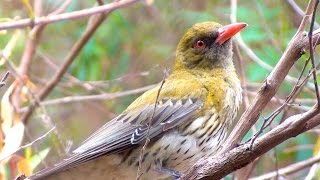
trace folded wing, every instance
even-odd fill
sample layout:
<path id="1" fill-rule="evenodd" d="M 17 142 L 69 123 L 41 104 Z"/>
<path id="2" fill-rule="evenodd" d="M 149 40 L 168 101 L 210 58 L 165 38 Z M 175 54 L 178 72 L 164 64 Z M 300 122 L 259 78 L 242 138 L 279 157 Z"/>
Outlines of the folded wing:
<path id="1" fill-rule="evenodd" d="M 162 133 L 190 120 L 194 113 L 202 107 L 203 103 L 197 99 L 189 98 L 183 99 L 164 99 L 160 100 L 156 103 L 147 105 L 132 111 L 126 111 L 107 123 L 81 144 L 78 148 L 74 150 L 70 158 L 66 159 L 53 167 L 42 171 L 29 178 L 32 179 L 36 179 L 40 177 L 44 177 L 56 172 L 62 171 L 88 161 L 99 157 L 103 155 L 111 154 L 120 152 L 138 145 L 144 143 L 147 137 L 151 139 L 162 134 Z"/>

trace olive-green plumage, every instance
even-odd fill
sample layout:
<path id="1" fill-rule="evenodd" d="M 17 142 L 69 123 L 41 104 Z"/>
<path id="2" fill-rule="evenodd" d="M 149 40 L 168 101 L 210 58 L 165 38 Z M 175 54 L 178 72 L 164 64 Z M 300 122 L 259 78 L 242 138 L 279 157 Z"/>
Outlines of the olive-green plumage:
<path id="1" fill-rule="evenodd" d="M 205 22 L 196 24 L 186 32 L 178 44 L 174 69 L 164 83 L 146 92 L 138 98 L 120 115 L 106 124 L 81 144 L 69 158 L 51 168 L 46 169 L 29 178 L 34 179 L 107 179 L 135 179 L 140 160 L 143 174 L 140 179 L 157 179 L 178 176 L 192 166 L 199 158 L 211 155 L 215 153 L 227 136 L 234 121 L 236 114 L 241 102 L 241 89 L 239 80 L 236 75 L 232 60 L 232 51 L 230 38 L 244 27 L 244 24 L 223 27 L 219 24 L 214 22 Z M 144 144 L 147 137 L 151 140 L 148 144 L 143 154 L 141 156 L 141 148 Z M 232 30 L 235 26 L 237 31 Z"/>

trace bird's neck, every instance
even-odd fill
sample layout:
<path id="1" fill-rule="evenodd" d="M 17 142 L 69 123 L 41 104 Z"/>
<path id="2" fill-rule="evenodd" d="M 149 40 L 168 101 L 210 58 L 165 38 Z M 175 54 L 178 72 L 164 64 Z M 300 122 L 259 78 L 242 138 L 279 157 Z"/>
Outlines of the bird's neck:
<path id="1" fill-rule="evenodd" d="M 229 58 L 217 60 L 212 60 L 202 59 L 197 61 L 197 62 L 189 64 L 185 64 L 183 59 L 178 59 L 177 57 L 176 62 L 174 68 L 175 71 L 177 71 L 185 69 L 197 69 L 209 70 L 221 68 L 225 69 L 227 71 L 233 71 L 234 69 L 232 58 L 231 57 Z"/>

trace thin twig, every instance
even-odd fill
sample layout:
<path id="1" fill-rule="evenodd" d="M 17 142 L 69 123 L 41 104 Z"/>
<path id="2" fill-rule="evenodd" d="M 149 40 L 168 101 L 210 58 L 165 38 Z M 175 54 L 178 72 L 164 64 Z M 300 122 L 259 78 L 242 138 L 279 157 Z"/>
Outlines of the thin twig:
<path id="1" fill-rule="evenodd" d="M 105 13 L 134 3 L 138 1 L 139 0 L 120 0 L 122 1 L 117 1 L 101 6 L 85 9 L 68 13 L 65 13 L 57 15 L 53 15 L 41 17 L 36 17 L 33 19 L 23 19 L 15 21 L 0 23 L 0 30 L 11 29 L 21 28 L 28 27 L 28 26 L 32 27 L 37 25 L 46 24 L 63 21 L 65 20 L 69 20 L 95 15 L 93 14 Z"/>
<path id="2" fill-rule="evenodd" d="M 150 137 L 149 139 L 151 125 L 155 114 L 159 99 L 160 93 L 165 82 L 166 75 L 165 77 L 164 75 L 163 81 L 162 79 L 161 84 L 158 90 L 156 98 L 153 112 L 151 117 L 148 123 L 147 124 L 148 128 L 147 130 L 147 134 L 145 142 L 141 150 L 139 160 L 139 164 L 137 174 L 136 180 L 138 180 L 144 173 L 145 172 L 141 172 L 142 166 L 142 160 L 145 153 L 146 148 L 150 141 Z"/>
<path id="3" fill-rule="evenodd" d="M 42 33 L 47 24 L 42 24 L 34 27 L 30 32 L 28 36 L 28 40 L 25 47 L 21 60 L 19 67 L 19 74 L 24 75 L 28 76 L 28 72 L 35 54 L 37 46 L 41 38 Z M 63 12 L 67 7 L 70 4 L 71 0 L 67 0 L 59 7 L 51 13 L 48 15 L 54 15 Z M 42 0 L 37 0 L 34 2 L 35 10 L 35 15 L 37 16 L 41 16 L 42 6 Z"/>
<path id="4" fill-rule="evenodd" d="M 207 179 L 220 179 L 235 170 L 243 167 L 255 159 L 285 140 L 295 136 L 315 126 L 320 124 L 319 117 L 320 110 L 316 108 L 312 108 L 308 111 L 291 117 L 278 126 L 257 139 L 250 152 L 250 142 L 237 146 L 247 132 L 258 119 L 261 113 L 275 94 L 291 68 L 294 64 L 301 56 L 303 51 L 308 48 L 308 38 L 304 30 L 306 26 L 306 22 L 313 11 L 314 0 L 311 0 L 306 11 L 306 15 L 302 21 L 300 28 L 290 42 L 284 53 L 281 57 L 278 63 L 266 79 L 264 84 L 258 92 L 256 96 L 253 100 L 249 108 L 245 111 L 220 150 L 214 157 L 205 158 L 201 159 L 188 170 L 181 179 L 198 179 L 202 178 Z M 226 167 L 226 163 L 231 165 Z"/>
<path id="5" fill-rule="evenodd" d="M 296 91 L 292 96 L 289 102 L 287 103 L 289 104 L 293 104 L 295 102 L 296 98 L 300 93 L 303 89 L 303 88 L 308 81 L 309 81 L 310 77 L 310 75 L 308 75 L 303 82 L 299 84 L 300 88 L 296 90 Z M 286 120 L 289 108 L 288 106 L 284 108 L 282 117 L 280 121 L 281 124 L 285 118 Z M 301 79 L 302 75 L 306 68 L 310 60 L 310 56 L 306 61 L 302 70 L 298 79 Z M 296 83 L 295 87 L 297 85 Z"/>
<path id="6" fill-rule="evenodd" d="M 270 72 L 272 72 L 274 68 L 275 67 L 273 67 L 258 57 L 253 51 L 243 40 L 240 34 L 238 34 L 235 36 L 235 40 L 236 42 L 239 46 L 247 55 L 250 59 L 256 63 L 261 67 L 265 69 Z M 236 8 L 231 7 L 231 22 L 234 23 L 236 22 Z M 288 74 L 285 78 L 285 80 L 291 83 L 296 83 L 297 81 L 297 79 L 296 78 L 289 75 Z M 311 88 L 312 86 L 313 88 L 313 84 L 309 83 L 306 85 Z"/>
<path id="7" fill-rule="evenodd" d="M 316 92 L 316 96 L 318 101 L 318 105 L 320 105 L 320 98 L 318 85 L 316 72 L 314 56 L 313 38 L 313 30 L 315 18 L 316 12 L 319 2 L 319 0 L 317 0 L 315 3 L 313 12 L 311 22 L 310 29 L 308 35 L 309 39 L 309 43 L 310 49 L 309 47 L 310 52 L 310 56 L 312 65 L 313 72 L 312 72 L 314 83 L 314 87 Z"/>
<path id="8" fill-rule="evenodd" d="M 252 150 L 249 150 L 250 142 L 248 142 L 232 149 L 229 151 L 217 154 L 212 157 L 203 158 L 195 164 L 180 178 L 183 180 L 207 179 L 214 180 L 218 180 L 224 177 L 232 172 L 237 169 L 244 167 L 255 159 L 268 151 L 277 145 L 281 143 L 290 138 L 294 137 L 315 127 L 320 124 L 320 109 L 314 107 L 307 112 L 295 115 L 290 117 L 284 122 L 257 139 L 254 144 Z"/>
<path id="9" fill-rule="evenodd" d="M 299 27 L 297 31 L 297 33 L 300 33 L 304 31 L 305 30 L 308 23 L 309 20 L 310 22 L 310 16 L 312 15 L 316 1 L 319 1 L 317 0 L 310 0 L 307 7 L 304 15 Z"/>
<path id="10" fill-rule="evenodd" d="M 307 38 L 305 35 L 304 31 L 299 31 L 299 30 L 292 39 L 283 55 L 281 57 L 278 63 L 266 79 L 264 84 L 261 88 L 252 102 L 249 108 L 244 112 L 224 144 L 220 152 L 226 152 L 235 147 L 241 140 L 248 131 L 258 119 L 262 111 L 275 94 L 283 81 L 287 75 L 290 69 L 296 61 L 296 60 L 300 58 L 302 54 L 301 53 L 306 47 L 306 42 Z M 312 5 L 314 0 L 310 0 L 308 8 L 306 17 L 312 14 L 313 7 Z M 305 17 L 300 27 L 306 27 L 303 25 L 304 21 L 308 21 Z"/>
<path id="11" fill-rule="evenodd" d="M 157 85 L 148 85 L 150 86 L 146 86 L 139 88 L 125 91 L 112 93 L 106 93 L 93 95 L 73 96 L 68 96 L 61 98 L 53 99 L 39 102 L 39 104 L 43 106 L 60 105 L 70 103 L 79 103 L 85 101 L 96 101 L 109 100 L 121 97 L 132 95 L 144 92 L 150 89 L 155 87 Z M 27 108 L 21 108 L 22 113 L 23 112 L 27 111 Z"/>
<path id="12" fill-rule="evenodd" d="M 302 10 L 294 0 L 287 0 L 288 3 L 297 14 L 302 18 L 303 18 L 304 14 L 303 10 Z M 315 27 L 318 28 L 320 27 L 320 26 L 316 21 L 315 23 Z"/>
<path id="13" fill-rule="evenodd" d="M 54 15 L 59 14 L 65 11 L 72 1 L 73 0 L 66 0 L 57 8 L 55 9 L 57 10 L 55 10 L 48 15 Z"/>
<path id="14" fill-rule="evenodd" d="M 272 149 L 274 150 L 273 153 L 275 168 L 276 175 L 276 179 L 279 179 L 279 164 L 277 154 L 277 148 L 275 147 Z"/>
<path id="15" fill-rule="evenodd" d="M 95 87 L 94 88 L 91 84 L 84 82 L 82 82 L 78 79 L 70 74 L 71 73 L 66 72 L 65 74 L 65 78 L 66 77 L 73 83 L 78 85 L 82 87 L 88 91 L 90 91 L 94 89 Z M 54 63 L 49 57 L 39 50 L 38 49 L 37 53 L 46 64 L 54 69 L 55 73 L 59 68 L 59 66 Z"/>
<path id="16" fill-rule="evenodd" d="M 296 83 L 293 88 L 289 95 L 287 97 L 284 103 L 271 114 L 266 120 L 270 120 L 270 122 L 269 123 L 262 126 L 263 130 L 264 129 L 269 126 L 272 121 L 282 110 L 287 104 L 289 104 L 292 98 L 299 93 L 303 86 L 302 85 L 306 83 L 308 80 L 311 74 L 310 72 L 305 79 L 300 83 L 299 82 L 300 81 L 307 66 L 309 62 L 309 58 L 305 63 L 298 78 L 298 82 Z"/>
<path id="17" fill-rule="evenodd" d="M 0 84 L 0 88 L 2 87 L 7 83 L 5 82 L 8 77 L 10 73 L 8 70 L 2 78 L 1 77 Z"/>
<path id="18" fill-rule="evenodd" d="M 56 128 L 54 127 L 51 128 L 51 129 L 41 136 L 29 143 L 19 147 L 19 148 L 12 152 L 8 155 L 4 157 L 3 156 L 0 160 L 0 162 L 4 160 L 17 152 L 21 150 L 31 146 L 35 143 L 41 140 L 47 136 L 49 134 Z"/>
<path id="19" fill-rule="evenodd" d="M 102 6 L 104 11 L 101 11 L 101 7 L 99 12 L 103 12 L 101 14 L 97 16 L 93 16 L 93 18 L 97 18 L 93 21 L 89 21 L 89 25 L 81 39 L 74 44 L 64 62 L 61 67 L 56 73 L 50 81 L 46 84 L 44 88 L 40 90 L 39 94 L 37 95 L 37 99 L 42 100 L 51 92 L 56 85 L 61 79 L 71 64 L 73 62 L 84 46 L 91 37 L 95 31 L 107 16 L 109 13 L 118 8 L 123 7 L 137 1 L 138 0 L 121 0 L 123 1 L 119 1 Z M 28 109 L 26 113 L 22 116 L 22 121 L 26 124 L 28 120 L 33 111 L 34 107 L 35 109 L 36 104 L 32 104 Z"/>
<path id="20" fill-rule="evenodd" d="M 299 171 L 309 167 L 316 163 L 320 162 L 320 156 L 316 156 L 316 157 L 309 158 L 309 159 L 292 164 L 286 167 L 282 168 L 278 170 L 278 175 L 287 175 L 298 172 Z M 267 173 L 263 175 L 251 178 L 248 180 L 257 180 L 268 179 L 272 179 L 277 176 L 277 172 L 276 171 L 272 171 L 272 172 Z"/>
<path id="21" fill-rule="evenodd" d="M 310 180 L 314 179 L 314 177 L 317 173 L 318 169 L 317 171 L 319 165 L 320 164 L 317 163 L 313 164 L 309 170 L 308 174 L 307 175 L 304 180 Z M 320 156 L 320 151 L 319 151 L 313 156 L 316 157 Z"/>
<path id="22" fill-rule="evenodd" d="M 299 82 L 303 74 L 308 63 L 308 61 L 307 60 L 300 75 L 298 79 L 299 80 L 295 85 L 293 88 L 293 89 L 287 97 L 284 103 L 273 112 L 269 117 L 265 118 L 261 127 L 257 133 L 251 138 L 251 143 L 250 150 L 253 146 L 253 144 L 254 142 L 261 133 L 269 126 L 270 126 L 273 121 L 277 116 L 290 101 L 295 94 L 302 88 L 301 84 L 303 84 L 308 80 L 312 73 L 311 71 L 306 78 L 299 84 Z"/>

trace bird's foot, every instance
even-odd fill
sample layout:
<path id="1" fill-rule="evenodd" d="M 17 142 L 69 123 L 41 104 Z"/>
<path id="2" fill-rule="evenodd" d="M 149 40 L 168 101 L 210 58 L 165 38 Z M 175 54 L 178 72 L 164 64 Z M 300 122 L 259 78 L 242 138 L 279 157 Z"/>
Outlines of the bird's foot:
<path id="1" fill-rule="evenodd" d="M 180 172 L 170 168 L 162 167 L 159 169 L 159 171 L 164 173 L 169 174 L 173 177 L 174 180 L 179 180 L 182 175 Z"/>

